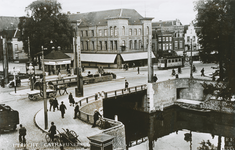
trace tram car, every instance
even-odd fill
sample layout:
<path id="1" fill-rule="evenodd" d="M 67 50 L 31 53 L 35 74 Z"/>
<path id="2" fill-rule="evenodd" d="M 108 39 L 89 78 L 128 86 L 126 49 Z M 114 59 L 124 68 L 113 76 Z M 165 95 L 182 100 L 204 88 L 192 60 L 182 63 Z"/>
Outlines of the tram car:
<path id="1" fill-rule="evenodd" d="M 160 58 L 158 61 L 158 68 L 161 69 L 175 68 L 182 67 L 184 66 L 183 59 L 183 57 L 181 56 L 176 56 L 172 57 Z"/>

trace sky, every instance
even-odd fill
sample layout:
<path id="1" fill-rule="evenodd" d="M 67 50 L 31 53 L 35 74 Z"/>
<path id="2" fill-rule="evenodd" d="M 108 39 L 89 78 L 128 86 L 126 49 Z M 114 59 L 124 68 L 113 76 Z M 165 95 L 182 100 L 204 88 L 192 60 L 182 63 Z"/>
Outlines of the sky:
<path id="1" fill-rule="evenodd" d="M 106 10 L 123 8 L 134 9 L 138 12 L 144 17 L 154 17 L 153 22 L 161 20 L 163 21 L 179 19 L 183 25 L 187 25 L 194 20 L 197 13 L 194 10 L 194 6 L 193 2 L 197 0 L 56 0 L 61 4 L 62 8 L 62 12 L 67 13 L 69 10 L 71 13 L 75 13 L 79 12 L 82 13 L 89 12 Z M 26 15 L 25 8 L 35 0 L 0 0 L 0 16 L 13 16 L 18 17 Z"/>

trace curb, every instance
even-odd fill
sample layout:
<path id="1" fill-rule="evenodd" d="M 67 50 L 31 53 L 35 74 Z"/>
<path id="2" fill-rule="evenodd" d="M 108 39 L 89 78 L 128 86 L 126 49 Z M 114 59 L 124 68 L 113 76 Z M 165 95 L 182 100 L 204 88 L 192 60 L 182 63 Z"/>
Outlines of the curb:
<path id="1" fill-rule="evenodd" d="M 34 116 L 33 120 L 36 127 L 42 131 L 44 133 L 49 133 L 47 131 L 43 129 L 37 124 L 36 119 L 37 114 L 44 108 L 40 108 L 42 109 L 38 110 Z M 81 143 L 79 143 L 81 147 L 87 149 L 85 148 L 89 148 L 91 147 L 85 146 Z"/>
<path id="2" fill-rule="evenodd" d="M 15 96 L 27 96 L 27 92 L 25 95 L 25 93 L 23 94 L 19 94 L 12 92 L 11 92 L 8 94 Z"/>

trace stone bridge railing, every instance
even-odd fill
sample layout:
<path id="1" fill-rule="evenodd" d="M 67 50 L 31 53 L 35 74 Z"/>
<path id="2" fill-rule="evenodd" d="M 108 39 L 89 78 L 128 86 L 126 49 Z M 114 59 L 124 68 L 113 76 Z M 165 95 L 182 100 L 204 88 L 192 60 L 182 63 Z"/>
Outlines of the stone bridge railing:
<path id="1" fill-rule="evenodd" d="M 102 101 L 103 99 L 96 96 L 97 95 L 91 95 L 93 96 L 89 96 L 78 101 L 80 108 L 79 119 L 89 124 L 93 124 L 94 122 L 93 117 L 94 109 L 101 108 L 102 108 Z M 126 149 L 125 131 L 125 127 L 124 126 L 121 122 L 106 118 L 103 118 L 109 123 L 111 127 L 107 129 L 102 130 L 102 133 L 105 133 L 111 135 L 115 137 L 113 141 L 113 143 L 114 149 L 119 148 Z M 146 85 L 141 85 L 139 86 L 131 87 L 124 91 L 124 89 L 121 89 L 113 91 L 105 92 L 104 94 L 104 98 L 106 98 L 118 96 L 128 94 L 133 92 L 145 90 L 146 89 Z"/>

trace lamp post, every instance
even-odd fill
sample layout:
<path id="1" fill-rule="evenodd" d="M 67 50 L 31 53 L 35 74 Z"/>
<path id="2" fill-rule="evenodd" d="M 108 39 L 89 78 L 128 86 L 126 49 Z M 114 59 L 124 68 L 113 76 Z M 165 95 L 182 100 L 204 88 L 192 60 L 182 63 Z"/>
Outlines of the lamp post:
<path id="1" fill-rule="evenodd" d="M 15 69 L 15 67 L 13 67 L 13 72 L 14 78 L 14 82 L 15 94 L 16 92 L 16 84 L 17 86 L 16 81 L 16 77 L 17 73 Z"/>
<path id="2" fill-rule="evenodd" d="M 43 91 L 44 105 L 44 117 L 45 129 L 48 129 L 48 121 L 47 106 L 47 100 L 46 89 L 45 74 L 44 58 L 44 50 L 46 50 L 46 48 L 44 49 L 42 45 L 42 60 L 43 74 L 43 81 L 42 79 L 43 85 Z"/>
<path id="3" fill-rule="evenodd" d="M 191 53 L 190 66 L 190 79 L 194 78 L 193 77 L 193 72 L 192 68 L 193 64 L 192 55 L 192 37 L 191 40 Z"/>
<path id="4" fill-rule="evenodd" d="M 31 90 L 32 92 L 33 88 L 32 75 L 34 73 L 34 69 L 33 71 L 34 67 L 33 68 L 32 63 L 30 63 L 28 67 L 28 73 L 30 76 Z"/>

